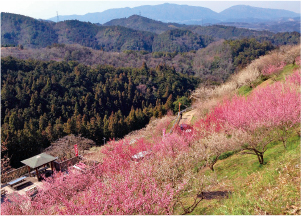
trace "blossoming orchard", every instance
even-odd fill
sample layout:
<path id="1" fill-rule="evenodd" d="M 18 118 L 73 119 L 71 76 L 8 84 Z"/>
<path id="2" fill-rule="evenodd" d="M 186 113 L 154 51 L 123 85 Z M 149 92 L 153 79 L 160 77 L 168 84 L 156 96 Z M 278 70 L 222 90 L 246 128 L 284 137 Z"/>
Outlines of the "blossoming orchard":
<path id="1" fill-rule="evenodd" d="M 146 138 L 140 138 L 133 143 L 126 139 L 117 141 L 112 140 L 101 149 L 102 159 L 96 167 L 84 173 L 75 172 L 71 170 L 67 173 L 56 173 L 50 178 L 46 179 L 35 197 L 31 198 L 25 195 L 12 196 L 1 205 L 1 214 L 7 214 L 29 215 L 42 214 L 50 215 L 57 214 L 78 214 L 87 215 L 112 214 L 116 215 L 123 214 L 174 214 L 176 209 L 181 209 L 183 214 L 189 213 L 201 199 L 202 186 L 207 179 L 192 170 L 196 165 L 203 162 L 213 170 L 214 164 L 221 153 L 232 150 L 243 151 L 257 156 L 260 164 L 264 164 L 264 153 L 267 149 L 270 142 L 280 140 L 285 147 L 288 136 L 300 122 L 300 71 L 299 69 L 282 81 L 278 81 L 268 85 L 256 88 L 247 96 L 236 95 L 230 99 L 226 99 L 210 110 L 206 116 L 196 122 L 192 133 L 180 133 L 176 132 L 163 136 L 154 136 L 151 140 Z M 195 193 L 196 197 L 194 204 L 182 203 L 181 196 L 188 191 Z M 284 64 L 264 68 L 263 75 L 268 76 L 283 68 Z M 142 160 L 134 160 L 132 156 L 140 152 L 148 152 Z"/>

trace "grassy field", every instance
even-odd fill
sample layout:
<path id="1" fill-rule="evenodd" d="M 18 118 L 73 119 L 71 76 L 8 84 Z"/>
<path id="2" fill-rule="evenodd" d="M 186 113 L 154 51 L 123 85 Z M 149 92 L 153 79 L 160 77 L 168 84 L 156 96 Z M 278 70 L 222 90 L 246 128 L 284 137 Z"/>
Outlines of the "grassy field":
<path id="1" fill-rule="evenodd" d="M 269 76 L 271 77 L 260 76 L 253 82 L 249 85 L 245 85 L 239 88 L 237 92 L 239 94 L 237 95 L 242 95 L 247 96 L 250 94 L 253 89 L 260 85 L 265 85 L 270 84 L 276 81 L 286 80 L 285 79 L 285 77 L 293 73 L 295 69 L 299 68 L 301 66 L 290 64 L 288 65 L 286 65 L 279 73 Z"/>
<path id="2" fill-rule="evenodd" d="M 278 75 L 274 77 L 275 81 L 277 81 L 284 80 L 286 76 L 292 73 L 293 73 L 294 70 L 300 67 L 301 66 L 297 65 L 289 64 L 290 65 L 286 65 L 283 69 L 279 74 L 280 75 Z"/>
<path id="3" fill-rule="evenodd" d="M 265 165 L 260 165 L 255 155 L 250 155 L 237 153 L 223 160 L 219 160 L 215 166 L 214 172 L 207 168 L 200 171 L 200 176 L 215 179 L 214 183 L 206 186 L 203 195 L 203 199 L 194 210 L 191 214 L 204 215 L 204 214 L 221 215 L 240 215 L 245 214 L 249 215 L 268 214 L 300 214 L 300 136 L 294 136 L 289 139 L 287 149 L 279 142 L 271 143 L 264 156 L 266 163 Z M 192 197 L 186 196 L 183 200 L 186 205 L 190 205 L 193 201 Z"/>

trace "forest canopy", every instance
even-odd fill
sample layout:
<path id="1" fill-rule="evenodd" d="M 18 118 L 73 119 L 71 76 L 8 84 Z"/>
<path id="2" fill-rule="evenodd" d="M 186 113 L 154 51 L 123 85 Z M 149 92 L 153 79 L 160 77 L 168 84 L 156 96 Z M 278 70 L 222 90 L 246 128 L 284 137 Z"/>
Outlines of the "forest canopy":
<path id="1" fill-rule="evenodd" d="M 1 99 L 2 142 L 8 149 L 6 153 L 11 157 L 11 165 L 15 167 L 19 165 L 19 161 L 39 153 L 43 149 L 49 146 L 51 142 L 68 134 L 79 134 L 94 141 L 99 145 L 103 143 L 103 136 L 108 139 L 122 137 L 131 131 L 139 129 L 145 126 L 152 116 L 161 117 L 169 110 L 173 110 L 173 102 L 179 97 L 188 96 L 190 91 L 196 87 L 198 82 L 197 78 L 175 72 L 175 68 L 160 64 L 154 69 L 148 67 L 145 63 L 139 68 L 117 68 L 110 66 L 101 66 L 93 67 L 84 65 L 74 61 L 64 62 L 29 60 L 21 60 L 10 57 L 2 58 L 2 71 L 1 76 L 2 82 Z"/>

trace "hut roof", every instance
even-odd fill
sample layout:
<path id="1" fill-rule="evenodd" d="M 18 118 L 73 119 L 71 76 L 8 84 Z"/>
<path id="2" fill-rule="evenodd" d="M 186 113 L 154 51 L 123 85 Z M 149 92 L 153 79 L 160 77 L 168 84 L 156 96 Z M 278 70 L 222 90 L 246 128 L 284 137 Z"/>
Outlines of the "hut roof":
<path id="1" fill-rule="evenodd" d="M 52 161 L 56 160 L 57 158 L 52 156 L 45 153 L 42 153 L 37 155 L 22 161 L 21 162 L 26 165 L 34 169 L 35 168 L 39 167 Z"/>

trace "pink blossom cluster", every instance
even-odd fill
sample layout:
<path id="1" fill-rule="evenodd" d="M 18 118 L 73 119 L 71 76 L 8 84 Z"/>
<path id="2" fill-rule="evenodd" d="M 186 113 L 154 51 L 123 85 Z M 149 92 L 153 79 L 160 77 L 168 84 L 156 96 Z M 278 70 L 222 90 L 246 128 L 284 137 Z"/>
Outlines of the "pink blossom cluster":
<path id="1" fill-rule="evenodd" d="M 268 65 L 262 70 L 262 74 L 267 76 L 270 75 L 275 74 L 279 72 L 283 69 L 286 64 L 285 62 L 281 62 L 276 65 L 271 65 L 273 64 Z"/>
<path id="2" fill-rule="evenodd" d="M 162 158 L 175 158 L 177 155 L 185 153 L 193 139 L 193 135 L 185 137 L 175 133 L 157 139 L 155 143 L 151 144 L 142 139 L 138 140 L 133 144 L 126 140 L 112 141 L 102 149 L 103 161 L 96 168 L 85 173 L 73 172 L 72 168 L 67 173 L 56 173 L 53 178 L 48 178 L 47 180 L 39 190 L 38 194 L 31 200 L 28 196 L 9 197 L 10 201 L 3 202 L 1 213 L 4 214 L 69 214 L 82 214 L 86 215 L 91 214 L 97 215 L 102 214 L 173 214 L 173 209 L 175 198 L 181 191 L 180 187 L 184 183 L 179 181 L 179 187 L 171 186 L 171 184 L 160 180 L 157 175 L 158 167 L 160 163 L 151 163 L 149 157 L 137 162 L 131 159 L 133 155 L 145 151 L 152 152 L 150 157 L 159 162 Z"/>
<path id="3" fill-rule="evenodd" d="M 286 79 L 286 81 L 289 85 L 293 86 L 297 86 L 295 87 L 300 88 L 301 82 L 300 83 L 301 79 L 300 74 L 300 69 L 295 69 L 297 70 L 294 70 L 293 74 L 289 75 Z"/>
<path id="4" fill-rule="evenodd" d="M 295 63 L 296 65 L 300 65 L 301 60 L 300 56 L 299 56 L 295 58 Z"/>
<path id="5" fill-rule="evenodd" d="M 300 76 L 299 72 L 296 72 L 290 76 L 285 84 L 281 82 L 277 82 L 264 88 L 257 88 L 246 98 L 242 96 L 236 96 L 229 100 L 225 100 L 214 109 L 203 121 L 208 125 L 216 125 L 220 127 L 240 128 L 246 130 L 251 130 L 263 126 L 279 126 L 285 124 L 294 125 L 300 122 L 300 91 L 297 91 L 296 88 L 292 88 L 291 82 L 292 83 L 300 82 Z"/>

